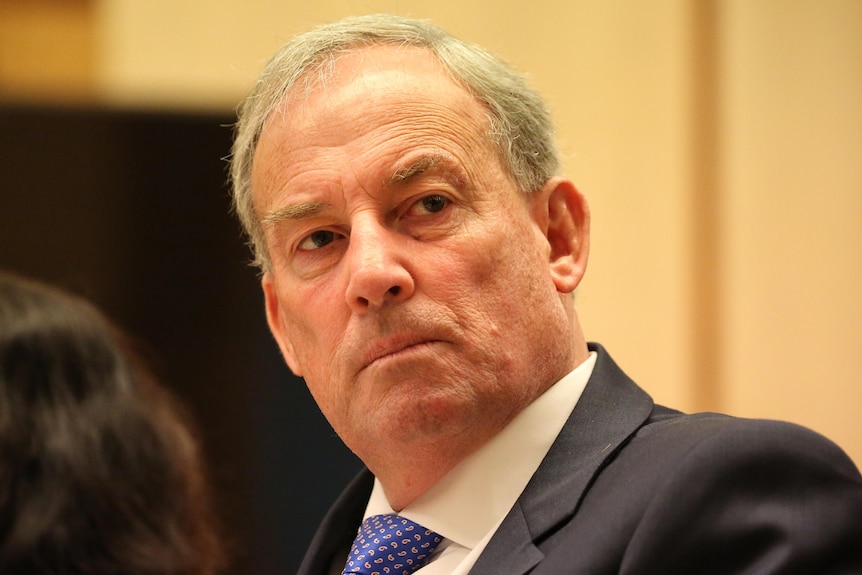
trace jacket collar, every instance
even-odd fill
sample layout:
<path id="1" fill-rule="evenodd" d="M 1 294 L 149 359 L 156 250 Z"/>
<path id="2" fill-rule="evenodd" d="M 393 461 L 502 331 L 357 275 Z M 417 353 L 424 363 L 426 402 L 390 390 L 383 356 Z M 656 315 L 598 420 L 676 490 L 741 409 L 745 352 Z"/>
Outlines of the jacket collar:
<path id="1" fill-rule="evenodd" d="M 590 350 L 598 352 L 597 362 L 592 375 L 578 403 L 560 434 L 519 499 L 502 523 L 471 571 L 471 575 L 497 574 L 504 564 L 508 573 L 526 573 L 544 558 L 536 544 L 574 515 L 592 479 L 649 417 L 653 409 L 653 400 L 624 374 L 600 344 L 590 344 Z"/>

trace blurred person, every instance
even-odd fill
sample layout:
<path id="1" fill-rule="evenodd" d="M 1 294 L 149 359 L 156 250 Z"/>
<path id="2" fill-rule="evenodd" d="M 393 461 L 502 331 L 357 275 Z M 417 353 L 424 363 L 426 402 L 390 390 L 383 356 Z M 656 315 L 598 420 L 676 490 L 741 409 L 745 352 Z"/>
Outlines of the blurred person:
<path id="1" fill-rule="evenodd" d="M 351 17 L 296 36 L 273 57 L 240 109 L 232 155 L 234 205 L 260 267 L 268 324 L 289 368 L 303 379 L 334 430 L 366 466 L 325 517 L 299 569 L 301 575 L 339 573 L 502 574 L 862 574 L 862 477 L 847 456 L 829 440 L 797 425 L 706 413 L 689 415 L 658 405 L 619 368 L 600 344 L 588 343 L 578 320 L 573 294 L 584 276 L 588 259 L 590 214 L 586 199 L 560 170 L 551 120 L 544 103 L 519 74 L 482 49 L 461 42 L 429 23 L 393 16 Z"/>
<path id="2" fill-rule="evenodd" d="M 128 341 L 93 305 L 60 289 L 0 271 L 0 573 L 18 574 L 133 575 L 214 575 L 223 563 L 223 554 L 197 442 L 179 402 L 150 375 L 133 352 Z"/>

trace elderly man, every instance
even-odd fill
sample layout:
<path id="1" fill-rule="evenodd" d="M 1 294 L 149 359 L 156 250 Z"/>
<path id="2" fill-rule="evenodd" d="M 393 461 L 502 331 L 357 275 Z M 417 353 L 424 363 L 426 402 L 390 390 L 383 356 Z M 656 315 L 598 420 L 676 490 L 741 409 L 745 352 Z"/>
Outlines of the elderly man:
<path id="1" fill-rule="evenodd" d="M 827 440 L 794 425 L 707 414 L 687 415 L 657 405 L 620 371 L 602 347 L 585 342 L 572 296 L 584 274 L 589 252 L 589 210 L 583 195 L 560 173 L 550 120 L 544 104 L 519 75 L 477 47 L 466 45 L 427 23 L 391 16 L 366 16 L 330 24 L 294 38 L 272 59 L 241 109 L 232 158 L 235 204 L 260 265 L 269 326 L 291 371 L 304 378 L 316 402 L 342 440 L 367 466 L 326 516 L 300 570 L 300 574 L 361 573 L 481 574 L 862 573 L 862 477 L 843 453 Z"/>

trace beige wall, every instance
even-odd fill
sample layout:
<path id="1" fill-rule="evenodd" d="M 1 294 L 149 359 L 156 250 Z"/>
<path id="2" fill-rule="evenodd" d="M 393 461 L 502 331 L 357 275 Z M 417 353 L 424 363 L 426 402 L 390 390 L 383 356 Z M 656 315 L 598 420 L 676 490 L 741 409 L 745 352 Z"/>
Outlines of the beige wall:
<path id="1" fill-rule="evenodd" d="M 722 239 L 723 375 L 730 384 L 723 391 L 723 408 L 745 415 L 764 415 L 803 421 L 832 437 L 850 449 L 857 462 L 862 461 L 862 363 L 860 359 L 862 348 L 862 3 L 854 1 L 738 2 L 727 3 L 722 19 L 724 51 L 720 71 L 724 91 L 721 108 L 720 158 Z"/>
<path id="2" fill-rule="evenodd" d="M 120 105 L 233 108 L 267 58 L 293 32 L 348 14 L 387 11 L 431 19 L 464 38 L 488 46 L 526 72 L 550 102 L 556 114 L 568 172 L 588 196 L 594 212 L 593 249 L 589 272 L 578 297 L 588 337 L 604 342 L 624 368 L 660 401 L 688 410 L 705 409 L 794 420 L 831 436 L 862 463 L 862 367 L 856 356 L 862 348 L 862 60 L 862 3 L 855 0 L 571 0 L 552 2 L 441 0 L 437 2 L 402 1 L 147 0 L 92 0 L 88 3 L 96 42 L 93 85 L 99 100 Z"/>

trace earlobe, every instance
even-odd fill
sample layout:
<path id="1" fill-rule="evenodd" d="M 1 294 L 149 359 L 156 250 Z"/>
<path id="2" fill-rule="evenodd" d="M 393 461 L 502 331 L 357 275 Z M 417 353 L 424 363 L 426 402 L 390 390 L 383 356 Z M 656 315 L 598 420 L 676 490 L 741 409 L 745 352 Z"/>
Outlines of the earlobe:
<path id="1" fill-rule="evenodd" d="M 282 317 L 282 312 L 280 302 L 278 298 L 276 286 L 271 274 L 265 273 L 262 278 L 261 283 L 264 292 L 267 321 L 272 334 L 278 345 L 285 361 L 293 373 L 298 377 L 302 377 L 301 370 L 295 354 L 293 346 L 288 336 L 287 330 Z"/>
<path id="2" fill-rule="evenodd" d="M 589 210 L 586 200 L 570 180 L 563 178 L 552 178 L 546 184 L 542 191 L 547 207 L 545 233 L 550 246 L 550 256 L 549 260 L 551 277 L 560 293 L 572 293 L 579 284 L 585 272 L 589 253 L 589 229 L 590 219 Z"/>

